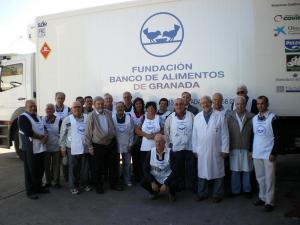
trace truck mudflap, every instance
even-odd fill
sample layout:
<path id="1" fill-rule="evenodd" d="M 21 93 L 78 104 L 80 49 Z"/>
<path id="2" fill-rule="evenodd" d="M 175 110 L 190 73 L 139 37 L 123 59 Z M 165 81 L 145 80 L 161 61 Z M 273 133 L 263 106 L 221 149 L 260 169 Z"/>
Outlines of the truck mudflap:
<path id="1" fill-rule="evenodd" d="M 18 119 L 19 115 L 21 115 L 24 111 L 25 113 L 25 107 L 21 107 L 17 109 L 16 109 L 14 113 L 12 115 L 11 120 L 11 124 L 9 132 L 9 142 L 11 147 L 12 143 L 12 141 L 16 152 L 18 156 L 22 159 L 22 154 L 20 146 L 19 130 L 18 123 Z"/>

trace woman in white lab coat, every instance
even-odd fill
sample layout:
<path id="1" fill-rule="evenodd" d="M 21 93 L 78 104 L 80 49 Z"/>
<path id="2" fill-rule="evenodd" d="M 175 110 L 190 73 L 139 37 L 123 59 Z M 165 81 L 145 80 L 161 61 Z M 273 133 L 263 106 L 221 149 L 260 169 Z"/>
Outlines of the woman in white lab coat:
<path id="1" fill-rule="evenodd" d="M 213 110 L 212 107 L 212 99 L 208 96 L 203 96 L 200 100 L 200 104 L 203 110 L 194 118 L 194 123 L 192 139 L 193 151 L 196 155 L 198 159 L 198 200 L 200 201 L 208 197 L 208 181 L 213 181 L 213 194 L 214 202 L 220 202 L 224 196 L 223 178 L 225 174 L 224 169 L 224 159 L 229 152 L 229 139 L 227 123 L 222 114 Z"/>

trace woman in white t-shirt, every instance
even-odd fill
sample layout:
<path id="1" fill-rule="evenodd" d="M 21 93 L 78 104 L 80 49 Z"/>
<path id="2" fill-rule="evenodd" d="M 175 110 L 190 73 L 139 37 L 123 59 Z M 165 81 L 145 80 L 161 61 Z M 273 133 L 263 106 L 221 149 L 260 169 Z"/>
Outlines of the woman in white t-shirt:
<path id="1" fill-rule="evenodd" d="M 142 142 L 140 150 L 140 161 L 143 168 L 143 166 L 147 154 L 151 149 L 151 148 L 155 147 L 155 144 L 154 139 L 155 135 L 161 132 L 160 118 L 159 115 L 156 115 L 157 107 L 156 103 L 152 101 L 146 103 L 146 110 L 145 119 L 135 127 L 135 131 L 138 136 L 142 136 Z"/>

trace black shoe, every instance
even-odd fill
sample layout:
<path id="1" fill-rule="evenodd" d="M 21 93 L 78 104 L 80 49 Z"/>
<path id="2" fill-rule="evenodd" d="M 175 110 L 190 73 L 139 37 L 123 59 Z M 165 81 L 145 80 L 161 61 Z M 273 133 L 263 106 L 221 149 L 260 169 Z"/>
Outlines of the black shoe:
<path id="1" fill-rule="evenodd" d="M 103 186 L 100 186 L 96 187 L 95 191 L 96 189 L 96 193 L 101 194 L 105 193 L 104 192 L 104 190 Z"/>
<path id="2" fill-rule="evenodd" d="M 265 202 L 259 198 L 259 199 L 254 202 L 253 204 L 256 206 L 261 206 L 265 205 Z"/>
<path id="3" fill-rule="evenodd" d="M 239 193 L 234 193 L 230 192 L 228 195 L 228 197 L 232 198 L 237 197 L 241 194 Z"/>
<path id="4" fill-rule="evenodd" d="M 35 194 L 29 194 L 31 195 L 27 195 L 27 199 L 28 198 L 32 200 L 36 200 L 40 198 Z"/>
<path id="5" fill-rule="evenodd" d="M 50 193 L 49 189 L 45 188 L 41 188 L 38 192 L 37 190 L 37 193 L 42 194 L 46 194 Z"/>
<path id="6" fill-rule="evenodd" d="M 151 194 L 150 194 L 148 198 L 150 199 L 148 200 L 156 200 L 158 197 L 158 193 L 156 192 Z"/>
<path id="7" fill-rule="evenodd" d="M 53 186 L 57 189 L 60 189 L 61 187 L 62 186 L 58 183 L 57 183 Z"/>
<path id="8" fill-rule="evenodd" d="M 123 191 L 124 189 L 123 185 L 112 185 L 111 188 L 112 190 L 119 191 Z"/>
<path id="9" fill-rule="evenodd" d="M 244 194 L 245 198 L 250 199 L 252 198 L 252 192 L 244 192 Z"/>
<path id="10" fill-rule="evenodd" d="M 214 203 L 218 203 L 222 201 L 224 199 L 221 197 L 214 197 L 213 200 Z"/>
<path id="11" fill-rule="evenodd" d="M 51 183 L 47 183 L 42 187 L 44 188 L 48 188 L 52 186 L 52 184 Z"/>
<path id="12" fill-rule="evenodd" d="M 269 212 L 273 211 L 274 208 L 275 207 L 269 204 L 266 204 L 264 210 L 265 212 Z"/>
<path id="13" fill-rule="evenodd" d="M 196 195 L 195 201 L 196 200 L 198 202 L 205 200 L 207 197 L 203 196 Z"/>
<path id="14" fill-rule="evenodd" d="M 169 202 L 175 202 L 176 201 L 176 197 L 175 194 L 168 193 Z"/>

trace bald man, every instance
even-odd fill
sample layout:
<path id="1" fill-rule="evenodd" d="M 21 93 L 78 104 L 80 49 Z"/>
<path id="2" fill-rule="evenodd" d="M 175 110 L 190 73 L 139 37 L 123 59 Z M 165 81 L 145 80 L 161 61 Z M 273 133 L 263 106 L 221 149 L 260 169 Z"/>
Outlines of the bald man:
<path id="1" fill-rule="evenodd" d="M 147 154 L 146 159 L 144 165 L 144 178 L 142 182 L 142 186 L 150 193 L 150 199 L 155 199 L 159 193 L 163 193 L 167 192 L 169 196 L 169 200 L 174 203 L 175 199 L 175 194 L 176 182 L 174 170 L 173 158 L 171 149 L 166 147 L 166 141 L 165 136 L 160 134 L 156 134 L 154 138 L 155 143 L 155 147 L 152 148 Z"/>
<path id="2" fill-rule="evenodd" d="M 252 123 L 252 119 L 254 115 L 247 111 L 246 110 L 246 99 L 242 96 L 238 96 L 235 101 L 236 105 L 236 108 L 233 112 L 229 113 L 227 118 L 228 124 L 229 133 L 230 141 L 230 156 L 231 184 L 231 191 L 233 196 L 238 195 L 242 192 L 244 193 L 245 197 L 250 198 L 252 197 L 252 189 L 251 185 L 250 180 L 251 171 L 253 171 L 252 152 L 253 134 Z"/>
<path id="3" fill-rule="evenodd" d="M 48 136 L 45 129 L 42 121 L 36 112 L 36 104 L 34 100 L 27 100 L 25 104 L 25 112 L 20 115 L 18 119 L 19 131 L 21 139 L 23 156 L 24 165 L 25 181 L 26 193 L 28 198 L 34 200 L 38 199 L 38 193 L 47 193 L 50 191 L 42 186 L 42 179 L 44 171 L 44 153 L 46 149 L 45 144 L 47 142 Z"/>
<path id="4" fill-rule="evenodd" d="M 195 192 L 196 190 L 196 160 L 192 151 L 192 142 L 191 144 L 193 125 L 194 115 L 189 111 L 185 108 L 185 102 L 183 98 L 179 98 L 175 100 L 175 106 L 174 111 L 166 120 L 164 129 L 164 133 L 166 136 L 168 145 L 171 149 L 173 153 L 174 157 L 174 162 L 176 166 L 176 171 L 175 171 L 179 181 L 180 181 L 179 188 L 183 189 L 186 187 L 190 189 Z"/>

